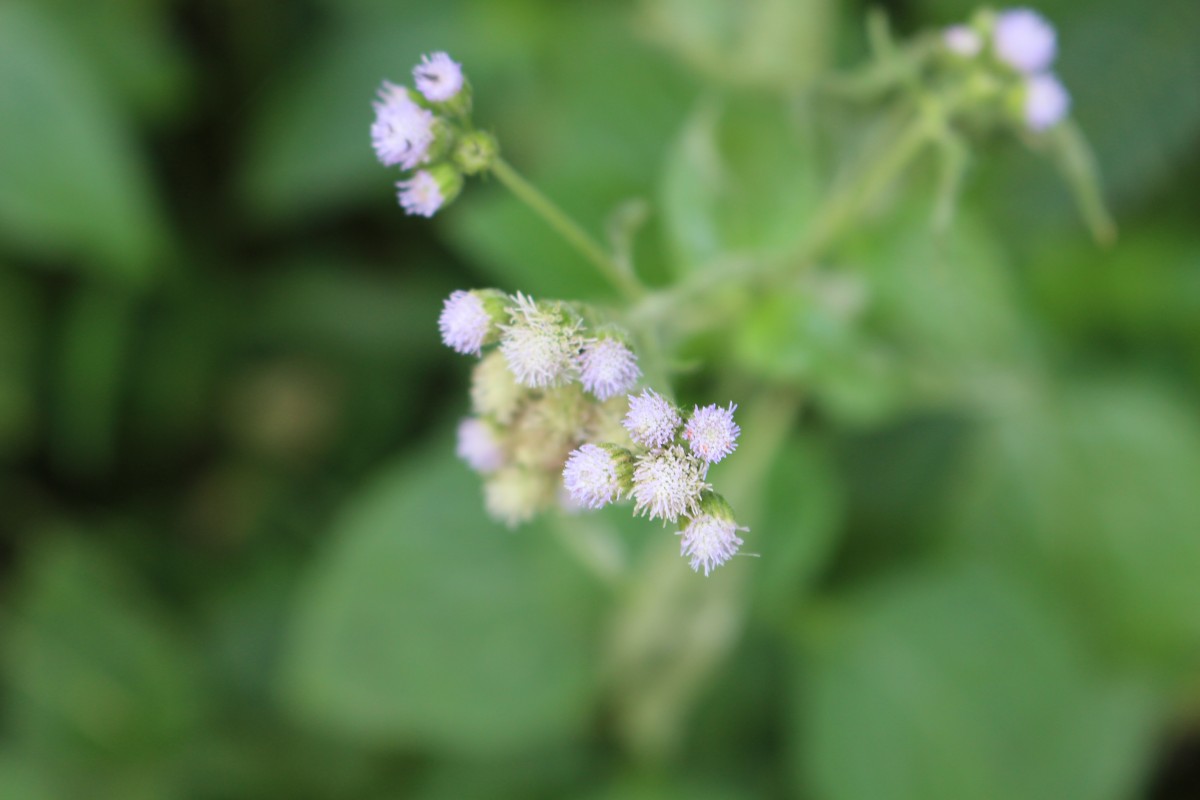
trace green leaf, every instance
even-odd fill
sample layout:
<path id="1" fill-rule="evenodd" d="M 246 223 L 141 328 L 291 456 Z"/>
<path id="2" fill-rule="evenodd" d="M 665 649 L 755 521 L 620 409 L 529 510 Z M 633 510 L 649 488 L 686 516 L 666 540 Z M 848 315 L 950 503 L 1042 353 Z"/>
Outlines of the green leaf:
<path id="1" fill-rule="evenodd" d="M 827 0 L 763 0 L 753 3 L 744 3 L 737 0 L 642 0 L 639 26 L 646 34 L 673 52 L 712 83 L 756 86 L 789 89 L 802 85 L 828 66 L 836 39 L 835 22 L 836 4 Z"/>
<path id="2" fill-rule="evenodd" d="M 975 548 L 1049 574 L 1055 586 L 1076 604 L 1081 617 L 1099 639 L 1124 658 L 1146 661 L 1166 670 L 1184 669 L 1200 644 L 1200 620 L 1194 612 L 1200 605 L 1200 507 L 1195 488 L 1200 478 L 1200 430 L 1191 407 L 1154 384 L 1126 376 L 1068 386 L 1058 393 L 1038 392 L 1035 387 L 1012 386 L 995 397 L 987 426 L 982 428 L 958 493 L 961 501 L 948 529 Z"/>
<path id="3" fill-rule="evenodd" d="M 695 109 L 669 152 L 659 191 L 665 222 L 677 272 L 689 272 L 705 267 L 722 254 L 739 253 L 763 256 L 785 254 L 805 233 L 804 221 L 813 215 L 820 192 L 820 175 L 816 166 L 814 141 L 807 112 L 774 95 L 740 93 L 720 98 L 706 97 Z"/>
<path id="4" fill-rule="evenodd" d="M 831 457 L 819 443 L 809 440 L 795 440 L 782 450 L 771 470 L 766 489 L 766 511 L 755 548 L 761 552 L 762 559 L 754 571 L 753 583 L 756 601 L 764 612 L 771 616 L 781 616 L 790 612 L 796 600 L 808 590 L 831 555 L 841 530 L 844 491 Z"/>
<path id="5" fill-rule="evenodd" d="M 1083 652 L 1054 610 L 1026 585 L 991 569 L 960 564 L 877 584 L 846 605 L 810 622 L 806 642 L 799 702 L 798 759 L 802 782 L 815 796 L 835 800 L 992 800 L 997 797 L 1039 800 L 1124 798 L 1137 786 L 1151 743 L 1156 698 L 1136 685 L 1100 680 L 1091 674 Z"/>
<path id="6" fill-rule="evenodd" d="M 560 552 L 531 525 L 509 535 L 483 517 L 478 479 L 452 457 L 452 436 L 442 433 L 435 452 L 419 453 L 384 471 L 350 502 L 332 527 L 330 548 L 319 560 L 297 608 L 291 645 L 286 655 L 283 674 L 286 702 L 312 724 L 382 743 L 421 742 L 428 747 L 475 753 L 510 751 L 572 736 L 581 731 L 595 686 L 594 632 L 586 608 L 591 592 L 577 570 L 561 562 Z"/>
<path id="7" fill-rule="evenodd" d="M 94 546 L 71 538 L 47 538 L 32 549 L 4 622 L 5 638 L 0 664 L 12 701 L 10 730 L 25 744 L 59 753 L 64 749 L 100 756 L 161 754 L 179 743 L 192 732 L 199 715 L 200 697 L 191 655 L 152 601 L 116 563 Z"/>
<path id="8" fill-rule="evenodd" d="M 82 258 L 106 276 L 137 283 L 148 277 L 160 245 L 159 222 L 148 180 L 147 171 L 132 137 L 90 69 L 46 17 L 24 2 L 10 2 L 0 5 L 0 119 L 5 120 L 4 146 L 0 148 L 0 232 L 19 246 L 49 258 Z"/>

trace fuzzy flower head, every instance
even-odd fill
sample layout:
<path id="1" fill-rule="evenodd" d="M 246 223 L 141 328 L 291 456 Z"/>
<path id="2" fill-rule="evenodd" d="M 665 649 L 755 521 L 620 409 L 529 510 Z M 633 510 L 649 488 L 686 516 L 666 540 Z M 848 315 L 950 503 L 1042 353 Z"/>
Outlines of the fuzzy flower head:
<path id="1" fill-rule="evenodd" d="M 748 529 L 739 527 L 733 519 L 732 511 L 724 500 L 714 493 L 706 492 L 700 504 L 700 512 L 690 520 L 685 528 L 678 533 L 681 537 L 681 556 L 688 557 L 691 568 L 698 573 L 702 567 L 706 577 L 716 568 L 734 556 L 743 541 L 737 534 Z"/>
<path id="2" fill-rule="evenodd" d="M 979 54 L 983 47 L 982 37 L 971 26 L 959 24 L 948 27 L 943 32 L 942 40 L 945 47 L 950 51 L 965 58 L 971 58 Z"/>
<path id="3" fill-rule="evenodd" d="M 563 484 L 571 500 L 579 506 L 596 509 L 616 500 L 629 489 L 632 472 L 632 457 L 628 452 L 616 447 L 591 444 L 584 444 L 570 454 L 563 470 Z"/>
<path id="4" fill-rule="evenodd" d="M 605 337 L 586 341 L 579 356 L 579 369 L 580 379 L 585 389 L 602 401 L 627 392 L 634 386 L 641 375 L 636 356 L 625 344 L 615 338 Z"/>
<path id="5" fill-rule="evenodd" d="M 406 88 L 385 82 L 379 93 L 380 99 L 375 102 L 376 117 L 371 127 L 372 144 L 378 158 L 385 166 L 399 166 L 404 169 L 413 169 L 427 159 L 428 151 L 434 139 L 434 115 L 413 101 Z"/>
<path id="6" fill-rule="evenodd" d="M 493 426 L 478 418 L 468 417 L 461 421 L 457 431 L 457 455 L 475 471 L 484 474 L 495 472 L 505 465 L 507 458 L 503 445 Z"/>
<path id="7" fill-rule="evenodd" d="M 430 172 L 422 170 L 415 173 L 412 178 L 397 183 L 399 203 L 408 214 L 426 217 L 432 217 L 443 204 L 444 199 L 437 181 Z"/>
<path id="8" fill-rule="evenodd" d="M 436 52 L 422 56 L 420 62 L 413 70 L 414 82 L 417 88 L 428 101 L 436 103 L 449 101 L 461 91 L 464 83 L 464 78 L 460 63 L 453 61 L 446 52 Z"/>
<path id="9" fill-rule="evenodd" d="M 445 301 L 437 323 L 443 342 L 459 354 L 480 356 L 482 346 L 492 341 L 498 332 L 496 321 L 495 296 L 500 293 L 486 291 L 453 291 Z"/>
<path id="10" fill-rule="evenodd" d="M 579 349 L 578 324 L 566 321 L 560 311 L 539 307 L 530 297 L 517 293 L 514 304 L 508 309 L 510 324 L 504 326 L 500 349 L 511 371 L 519 383 L 530 388 L 543 388 L 560 385 L 569 381 L 574 369 L 574 359 Z"/>
<path id="11" fill-rule="evenodd" d="M 661 518 L 665 521 L 675 522 L 680 516 L 696 514 L 702 492 L 710 487 L 704 480 L 704 468 L 701 462 L 685 453 L 682 448 L 675 446 L 666 449 L 645 454 L 637 460 L 633 475 L 632 495 L 635 501 L 634 514 L 647 514 L 649 519 Z"/>
<path id="12" fill-rule="evenodd" d="M 1050 128 L 1058 123 L 1067 115 L 1070 105 L 1070 96 L 1059 80 L 1051 73 L 1043 73 L 1030 78 L 1025 87 L 1023 107 L 1023 114 L 1026 124 L 1032 131 L 1039 132 Z"/>
<path id="13" fill-rule="evenodd" d="M 461 190 L 463 181 L 461 174 L 449 164 L 439 164 L 428 169 L 419 170 L 409 179 L 397 182 L 399 203 L 408 214 L 430 218 L 441 208 L 456 198 Z"/>
<path id="14" fill-rule="evenodd" d="M 728 408 L 721 408 L 713 404 L 701 408 L 696 406 L 684 428 L 683 437 L 688 443 L 691 452 L 708 463 L 717 463 L 730 454 L 736 449 L 740 429 L 733 419 L 733 413 L 737 406 L 731 403 Z"/>
<path id="15" fill-rule="evenodd" d="M 639 396 L 630 395 L 628 399 L 628 411 L 623 422 L 624 426 L 634 441 L 647 447 L 662 448 L 672 441 L 681 422 L 678 412 L 671 403 L 650 389 L 645 389 Z"/>
<path id="16" fill-rule="evenodd" d="M 472 409 L 475 413 L 488 416 L 505 425 L 511 422 L 527 392 L 526 388 L 519 385 L 509 370 L 502 354 L 497 351 L 492 351 L 476 364 L 471 376 L 470 395 Z"/>
<path id="17" fill-rule="evenodd" d="M 1053 62 L 1056 55 L 1056 34 L 1054 29 L 1041 15 L 1027 8 L 1005 10 L 996 16 L 993 34 L 994 49 L 998 58 L 1019 71 L 1031 75 L 1047 69 Z"/>

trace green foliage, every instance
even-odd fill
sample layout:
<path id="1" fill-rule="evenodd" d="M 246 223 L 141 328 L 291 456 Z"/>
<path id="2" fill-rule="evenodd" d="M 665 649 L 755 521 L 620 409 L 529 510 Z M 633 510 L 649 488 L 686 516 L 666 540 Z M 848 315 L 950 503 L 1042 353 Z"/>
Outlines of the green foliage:
<path id="1" fill-rule="evenodd" d="M 869 26 L 860 4 L 822 0 L 332 2 L 8 0 L 0 19 L 0 798 L 375 800 L 382 798 L 817 798 L 821 800 L 1109 800 L 1200 796 L 1195 779 L 1163 765 L 1196 749 L 1200 576 L 1200 246 L 1196 184 L 1200 9 L 1192 0 L 1045 0 L 1037 6 L 1055 25 L 1074 122 L 1092 148 L 1120 236 L 1101 248 L 1081 224 L 1051 139 L 958 124 L 920 84 L 919 52 L 976 8 L 965 0 L 890 1 Z M 648 381 L 688 407 L 703 398 L 738 403 L 739 450 L 710 471 L 748 529 L 741 555 L 706 578 L 688 571 L 673 530 L 630 519 L 626 508 L 555 517 L 509 532 L 485 519 L 477 478 L 452 456 L 471 366 L 438 343 L 439 304 L 452 289 L 480 286 L 601 303 L 629 327 Z M 367 132 L 380 80 L 404 81 L 420 53 L 445 49 L 463 63 L 474 91 L 474 119 L 515 167 L 645 282 L 646 296 L 626 307 L 580 255 L 486 173 L 433 221 L 406 219 L 394 203 L 396 173 L 373 160 Z"/>
<path id="2" fill-rule="evenodd" d="M 370 739 L 402 743 L 423 742 L 435 747 L 470 752 L 510 751 L 579 735 L 595 684 L 593 642 L 589 642 L 588 592 L 578 574 L 569 578 L 545 572 L 544 541 L 534 534 L 517 542 L 486 520 L 477 502 L 467 502 L 475 490 L 469 473 L 442 447 L 436 454 L 421 454 L 381 474 L 360 496 L 352 498 L 332 530 L 331 552 L 321 558 L 298 618 L 285 668 L 286 696 L 297 711 L 335 730 Z"/>

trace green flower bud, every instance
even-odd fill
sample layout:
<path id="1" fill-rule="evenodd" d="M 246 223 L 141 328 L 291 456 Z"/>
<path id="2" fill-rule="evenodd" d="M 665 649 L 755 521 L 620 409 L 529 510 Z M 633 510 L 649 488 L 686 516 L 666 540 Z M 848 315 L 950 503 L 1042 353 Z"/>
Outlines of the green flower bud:
<path id="1" fill-rule="evenodd" d="M 497 158 L 499 150 L 497 140 L 490 134 L 483 131 L 475 130 L 463 135 L 459 140 L 455 149 L 453 157 L 454 163 L 467 175 L 474 175 L 488 170 Z"/>

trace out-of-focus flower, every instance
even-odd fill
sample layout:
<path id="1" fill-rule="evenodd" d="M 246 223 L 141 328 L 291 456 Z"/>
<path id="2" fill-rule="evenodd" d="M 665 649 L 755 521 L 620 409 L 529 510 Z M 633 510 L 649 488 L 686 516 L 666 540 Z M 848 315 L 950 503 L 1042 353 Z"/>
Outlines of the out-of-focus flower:
<path id="1" fill-rule="evenodd" d="M 461 65 L 451 59 L 447 53 L 438 51 L 421 57 L 421 62 L 413 69 L 414 85 L 428 101 L 436 103 L 449 101 L 461 91 L 464 81 Z"/>
<path id="2" fill-rule="evenodd" d="M 386 166 L 399 166 L 404 169 L 413 169 L 425 161 L 434 138 L 434 115 L 413 101 L 406 88 L 385 82 L 379 93 L 380 98 L 375 104 L 376 116 L 371 128 L 372 145 L 379 160 Z"/>
<path id="3" fill-rule="evenodd" d="M 457 431 L 457 455 L 475 471 L 485 474 L 496 471 L 505 465 L 507 458 L 503 445 L 494 428 L 483 420 L 471 416 L 461 421 Z"/>
<path id="4" fill-rule="evenodd" d="M 484 504 L 489 515 L 494 519 L 512 528 L 533 518 L 535 514 L 554 502 L 557 490 L 555 476 L 537 470 L 516 466 L 507 466 L 489 475 L 484 483 Z"/>
<path id="5" fill-rule="evenodd" d="M 1068 113 L 1070 105 L 1070 96 L 1060 81 L 1051 73 L 1043 73 L 1030 78 L 1026 84 L 1023 107 L 1025 122 L 1031 130 L 1038 132 L 1048 129 L 1059 123 Z"/>
<path id="6" fill-rule="evenodd" d="M 960 24 L 948 27 L 943 32 L 943 42 L 946 48 L 956 54 L 966 58 L 974 57 L 981 52 L 983 45 L 983 40 L 979 33 L 969 26 Z"/>
<path id="7" fill-rule="evenodd" d="M 1038 12 L 1025 8 L 1017 8 L 1001 12 L 996 16 L 993 33 L 994 46 L 997 57 L 1014 68 L 1027 74 L 1038 73 L 1048 68 L 1054 61 L 1056 54 L 1056 34 L 1054 29 Z"/>

